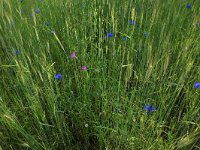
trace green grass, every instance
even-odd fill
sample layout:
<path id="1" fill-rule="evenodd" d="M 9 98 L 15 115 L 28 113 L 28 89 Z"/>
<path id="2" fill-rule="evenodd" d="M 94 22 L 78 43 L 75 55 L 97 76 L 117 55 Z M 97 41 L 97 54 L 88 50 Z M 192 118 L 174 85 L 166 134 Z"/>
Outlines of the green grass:
<path id="1" fill-rule="evenodd" d="M 93 150 L 97 149 L 116 150 L 167 150 L 171 149 L 192 150 L 200 149 L 200 90 L 193 87 L 195 82 L 200 82 L 200 26 L 196 26 L 196 22 L 200 22 L 200 1 L 174 0 L 163 1 L 159 0 L 115 0 L 111 1 L 105 0 L 42 0 L 25 0 L 21 3 L 17 0 L 0 0 L 0 39 L 1 43 L 0 56 L 0 149 L 6 150 L 11 149 L 17 150 L 29 149 L 38 150 L 71 149 L 78 150 L 86 149 Z M 152 104 L 158 109 L 147 115 L 144 109 L 145 104 Z M 57 73 L 62 73 L 62 77 L 59 81 L 54 78 Z M 70 54 L 76 50 L 76 59 L 70 58 Z M 193 4 L 191 9 L 185 8 L 188 3 Z M 80 70 L 83 65 L 88 66 L 86 71 Z M 113 37 L 106 37 L 109 32 L 113 33 Z M 40 13 L 35 13 L 36 8 L 40 8 Z M 134 25 L 129 24 L 131 19 L 135 21 Z M 16 55 L 15 50 L 20 50 L 20 54 Z M 124 42 L 122 37 L 128 37 Z M 47 20 L 50 24 L 46 27 Z M 55 31 L 55 36 L 50 32 Z M 147 37 L 143 34 L 147 32 Z"/>

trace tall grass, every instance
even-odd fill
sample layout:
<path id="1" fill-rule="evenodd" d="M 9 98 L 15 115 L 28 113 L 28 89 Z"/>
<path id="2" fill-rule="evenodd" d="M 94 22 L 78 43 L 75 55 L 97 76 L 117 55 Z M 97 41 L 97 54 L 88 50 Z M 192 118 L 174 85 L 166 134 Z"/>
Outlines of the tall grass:
<path id="1" fill-rule="evenodd" d="M 127 150 L 146 149 L 158 150 L 181 149 L 185 150 L 194 149 L 200 149 L 200 90 L 193 87 L 194 83 L 200 81 L 200 27 L 195 23 L 200 22 L 200 1 L 174 0 L 163 1 L 159 0 L 152 1 L 138 0 L 115 0 L 111 1 L 105 0 L 24 0 L 20 1 L 12 0 L 0 0 L 0 39 L 1 43 L 0 58 L 0 148 L 5 149 L 33 149 L 37 150 L 44 149 L 92 149 L 110 149 Z M 157 109 L 147 114 L 143 106 L 152 104 Z M 76 51 L 76 56 L 73 60 L 69 54 Z M 59 73 L 63 76 L 60 80 L 54 77 Z M 81 66 L 86 66 L 88 70 L 81 70 Z M 187 8 L 188 3 L 192 4 L 192 8 Z M 108 37 L 107 33 L 112 33 L 113 37 Z M 130 22 L 134 20 L 134 24 Z"/>

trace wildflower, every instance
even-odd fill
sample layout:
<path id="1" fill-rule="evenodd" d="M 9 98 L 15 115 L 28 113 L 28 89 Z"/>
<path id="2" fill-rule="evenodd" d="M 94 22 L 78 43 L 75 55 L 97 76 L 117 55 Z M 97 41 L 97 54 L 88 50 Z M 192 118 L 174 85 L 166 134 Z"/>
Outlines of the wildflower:
<path id="1" fill-rule="evenodd" d="M 135 24 L 135 21 L 134 20 L 130 20 L 130 24 L 133 25 Z"/>
<path id="2" fill-rule="evenodd" d="M 71 57 L 73 60 L 76 56 L 75 57 L 75 52 L 74 52 L 72 54 L 71 52 Z"/>
<path id="3" fill-rule="evenodd" d="M 195 88 L 200 89 L 200 82 L 195 82 L 194 85 Z"/>
<path id="4" fill-rule="evenodd" d="M 108 37 L 112 37 L 114 35 L 112 33 L 108 33 L 107 35 Z"/>
<path id="5" fill-rule="evenodd" d="M 15 51 L 16 55 L 19 55 L 21 53 L 19 52 L 21 51 L 17 50 Z"/>
<path id="6" fill-rule="evenodd" d="M 58 74 L 54 77 L 57 79 L 61 79 L 62 77 L 62 75 L 60 74 Z"/>
<path id="7" fill-rule="evenodd" d="M 82 70 L 86 70 L 88 68 L 86 66 L 82 66 Z"/>
<path id="8" fill-rule="evenodd" d="M 196 25 L 197 27 L 200 26 L 200 22 L 197 22 Z"/>
<path id="9" fill-rule="evenodd" d="M 191 4 L 187 4 L 186 8 L 191 9 L 192 7 L 192 5 Z"/>
<path id="10" fill-rule="evenodd" d="M 49 22 L 45 22 L 45 25 L 48 26 L 49 26 L 50 23 Z"/>
<path id="11" fill-rule="evenodd" d="M 36 10 L 35 8 L 35 13 L 38 13 L 36 14 L 40 13 L 40 9 L 38 7 Z"/>
<path id="12" fill-rule="evenodd" d="M 144 32 L 144 36 L 147 37 L 149 33 L 148 32 Z"/>
<path id="13" fill-rule="evenodd" d="M 144 108 L 144 110 L 147 110 L 147 114 L 146 112 L 147 115 L 151 112 L 156 110 L 156 107 L 152 105 L 145 105 Z"/>
<path id="14" fill-rule="evenodd" d="M 34 16 L 32 12 L 30 15 L 31 18 Z"/>
<path id="15" fill-rule="evenodd" d="M 87 122 L 85 125 L 86 129 L 88 126 Z"/>
<path id="16" fill-rule="evenodd" d="M 122 40 L 125 41 L 127 40 L 127 37 L 123 37 Z"/>

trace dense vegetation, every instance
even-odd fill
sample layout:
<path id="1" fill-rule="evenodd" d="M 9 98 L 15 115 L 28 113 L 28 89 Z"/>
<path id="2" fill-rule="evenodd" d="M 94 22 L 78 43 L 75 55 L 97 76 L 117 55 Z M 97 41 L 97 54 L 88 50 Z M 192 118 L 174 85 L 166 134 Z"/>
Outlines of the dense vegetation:
<path id="1" fill-rule="evenodd" d="M 94 150 L 98 149 L 129 150 L 168 150 L 179 149 L 183 150 L 200 149 L 200 12 L 200 1 L 192 1 L 184 0 L 75 0 L 0 0 L 0 132 L 0 149 L 6 150 L 10 149 L 17 150 L 29 149 L 38 150 L 43 149 L 52 150 L 57 149 L 76 150 L 83 149 Z"/>

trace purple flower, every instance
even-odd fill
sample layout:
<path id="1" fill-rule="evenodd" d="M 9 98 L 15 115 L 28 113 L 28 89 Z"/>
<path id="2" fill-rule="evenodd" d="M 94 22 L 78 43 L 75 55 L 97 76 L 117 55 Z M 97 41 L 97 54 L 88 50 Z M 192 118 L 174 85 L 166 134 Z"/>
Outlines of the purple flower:
<path id="1" fill-rule="evenodd" d="M 200 82 L 195 82 L 194 85 L 195 88 L 200 89 Z"/>
<path id="2" fill-rule="evenodd" d="M 200 26 L 200 22 L 197 22 L 196 25 L 197 27 Z"/>
<path id="3" fill-rule="evenodd" d="M 187 4 L 186 8 L 191 9 L 192 7 L 192 5 L 191 4 Z"/>
<path id="4" fill-rule="evenodd" d="M 72 54 L 71 52 L 71 57 L 73 60 L 76 56 L 75 57 L 75 52 L 74 52 Z"/>
<path id="5" fill-rule="evenodd" d="M 81 66 L 83 67 L 80 69 L 85 70 L 88 68 L 86 66 Z"/>
<path id="6" fill-rule="evenodd" d="M 135 21 L 134 20 L 130 20 L 130 24 L 133 25 L 135 24 Z"/>
<path id="7" fill-rule="evenodd" d="M 108 37 L 112 37 L 114 35 L 112 33 L 108 33 L 107 35 Z"/>
<path id="8" fill-rule="evenodd" d="M 62 75 L 60 74 L 58 74 L 54 77 L 57 79 L 61 79 L 62 77 Z"/>
<path id="9" fill-rule="evenodd" d="M 146 112 L 147 115 L 151 112 L 156 110 L 156 107 L 151 104 L 152 105 L 146 105 L 144 106 L 144 110 L 147 110 L 147 114 Z"/>
<path id="10" fill-rule="evenodd" d="M 15 51 L 16 55 L 19 55 L 21 53 L 19 52 L 21 51 L 17 50 Z"/>

